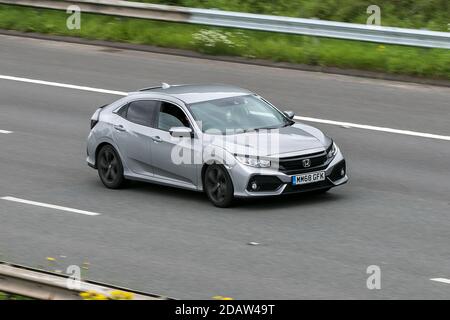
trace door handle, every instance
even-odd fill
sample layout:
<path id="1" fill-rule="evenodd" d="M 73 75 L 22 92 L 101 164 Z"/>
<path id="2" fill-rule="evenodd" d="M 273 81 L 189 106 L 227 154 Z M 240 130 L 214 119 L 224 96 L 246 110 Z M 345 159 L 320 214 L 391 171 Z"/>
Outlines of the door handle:
<path id="1" fill-rule="evenodd" d="M 156 143 L 158 143 L 162 142 L 162 140 L 159 136 L 154 136 L 150 138 Z"/>
<path id="2" fill-rule="evenodd" d="M 114 125 L 114 129 L 118 130 L 119 131 L 126 131 L 126 129 L 121 125 Z"/>

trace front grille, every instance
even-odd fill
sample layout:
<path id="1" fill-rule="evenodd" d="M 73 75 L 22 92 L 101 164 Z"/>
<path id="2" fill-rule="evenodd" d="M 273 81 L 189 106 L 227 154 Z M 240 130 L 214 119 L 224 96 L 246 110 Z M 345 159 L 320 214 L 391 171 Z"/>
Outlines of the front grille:
<path id="1" fill-rule="evenodd" d="M 282 158 L 279 159 L 279 171 L 280 171 L 286 174 L 294 174 L 310 172 L 325 169 L 329 162 L 326 151 L 322 151 L 324 152 L 320 152 L 306 155 L 290 157 Z M 309 160 L 309 166 L 305 166 L 304 160 Z"/>

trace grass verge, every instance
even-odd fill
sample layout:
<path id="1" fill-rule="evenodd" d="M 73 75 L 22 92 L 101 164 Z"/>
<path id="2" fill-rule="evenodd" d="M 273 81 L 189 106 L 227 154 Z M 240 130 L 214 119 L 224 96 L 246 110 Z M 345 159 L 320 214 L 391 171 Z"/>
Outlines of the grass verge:
<path id="1" fill-rule="evenodd" d="M 450 80 L 450 50 L 421 48 L 332 39 L 225 28 L 213 28 L 197 25 L 153 21 L 141 19 L 115 17 L 82 13 L 81 30 L 69 30 L 66 26 L 67 13 L 61 11 L 29 8 L 9 5 L 0 5 L 0 28 L 20 31 L 72 36 L 95 39 L 151 45 L 170 48 L 186 49 L 213 55 L 226 55 L 312 65 L 364 70 L 431 78 Z"/>
<path id="2" fill-rule="evenodd" d="M 32 299 L 25 297 L 13 294 L 3 293 L 5 292 L 0 292 L 0 301 L 9 300 L 32 300 Z"/>

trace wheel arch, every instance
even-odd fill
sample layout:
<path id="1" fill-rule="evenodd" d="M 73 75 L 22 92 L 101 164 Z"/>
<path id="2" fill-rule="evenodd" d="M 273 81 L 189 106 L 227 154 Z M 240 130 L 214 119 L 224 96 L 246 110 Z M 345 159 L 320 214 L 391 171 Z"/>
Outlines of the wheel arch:
<path id="1" fill-rule="evenodd" d="M 94 168 L 97 169 L 97 164 L 98 156 L 99 152 L 104 146 L 109 145 L 114 149 L 119 156 L 122 163 L 123 164 L 122 156 L 121 155 L 117 147 L 110 141 L 103 141 L 99 143 L 95 149 Z"/>
<path id="2" fill-rule="evenodd" d="M 202 189 L 204 192 L 204 180 L 207 168 L 213 165 L 218 165 L 222 167 L 225 171 L 226 175 L 227 174 L 231 181 L 233 189 L 234 190 L 235 183 L 234 182 L 233 177 L 226 165 L 224 165 L 221 161 L 217 161 L 215 160 L 213 161 L 204 163 L 201 169 L 201 179 Z"/>
<path id="3" fill-rule="evenodd" d="M 207 168 L 214 163 L 204 163 L 201 169 L 201 177 L 200 175 L 201 180 L 201 182 L 200 180 L 202 190 L 204 190 L 204 180 Z"/>

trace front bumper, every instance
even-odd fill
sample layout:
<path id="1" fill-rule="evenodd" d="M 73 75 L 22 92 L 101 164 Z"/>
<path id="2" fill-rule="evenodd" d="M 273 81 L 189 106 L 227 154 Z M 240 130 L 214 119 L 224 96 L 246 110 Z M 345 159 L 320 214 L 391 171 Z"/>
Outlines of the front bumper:
<path id="1" fill-rule="evenodd" d="M 275 169 L 263 169 L 253 168 L 242 164 L 238 164 L 229 169 L 230 175 L 233 181 L 235 197 L 260 197 L 305 192 L 332 188 L 347 183 L 348 179 L 346 163 L 340 149 L 334 158 L 325 169 L 320 169 L 320 171 L 325 171 L 326 177 L 324 181 L 296 186 L 292 185 L 292 175 L 283 173 Z M 256 191 L 251 191 L 251 185 L 253 181 L 257 181 L 261 187 Z M 344 170 L 344 176 L 340 175 L 343 168 Z M 315 171 L 313 168 L 311 172 Z"/>

